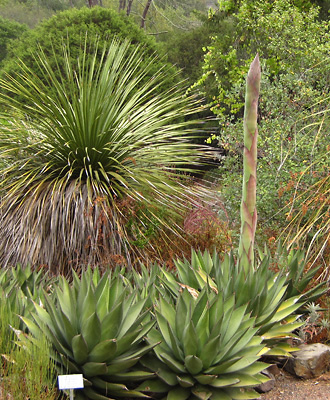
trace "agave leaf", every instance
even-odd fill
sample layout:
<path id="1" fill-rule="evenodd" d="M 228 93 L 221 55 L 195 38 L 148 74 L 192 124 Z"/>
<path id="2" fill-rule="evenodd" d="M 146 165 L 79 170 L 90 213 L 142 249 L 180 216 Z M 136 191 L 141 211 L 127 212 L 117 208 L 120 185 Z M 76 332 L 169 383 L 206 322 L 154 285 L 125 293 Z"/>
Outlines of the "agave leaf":
<path id="1" fill-rule="evenodd" d="M 267 339 L 278 338 L 282 338 L 296 336 L 291 332 L 300 327 L 301 327 L 302 323 L 300 322 L 296 322 L 298 323 L 283 324 L 281 325 L 277 324 L 273 326 L 273 327 L 263 334 L 263 338 L 267 340 Z"/>
<path id="2" fill-rule="evenodd" d="M 33 302 L 36 311 L 38 316 L 39 321 L 44 325 L 46 325 L 54 330 L 55 330 L 54 323 L 55 322 L 56 324 L 56 322 L 55 318 L 51 318 L 51 314 L 48 312 L 42 307 L 35 302 Z M 52 304 L 55 316 L 57 314 L 51 300 L 50 300 L 48 295 L 45 295 L 45 300 L 47 304 Z"/>
<path id="3" fill-rule="evenodd" d="M 116 304 L 120 303 L 122 301 L 118 301 L 123 298 L 125 292 L 123 286 L 122 282 L 118 277 L 111 282 L 111 289 L 109 295 L 109 309 L 112 310 Z"/>
<path id="4" fill-rule="evenodd" d="M 65 338 L 66 343 L 69 345 L 69 344 L 72 340 L 73 337 L 78 334 L 77 328 L 73 326 L 71 322 L 66 315 L 67 314 L 64 314 L 62 310 L 59 310 L 59 314 L 61 315 L 62 325 L 62 329 L 63 335 Z"/>
<path id="5" fill-rule="evenodd" d="M 155 344 L 163 341 L 163 338 L 161 334 L 158 329 L 152 328 L 148 333 L 147 339 L 150 344 Z"/>
<path id="6" fill-rule="evenodd" d="M 161 361 L 157 358 L 152 355 L 147 354 L 147 355 L 143 357 L 140 361 L 142 365 L 148 368 L 156 373 L 162 381 L 164 381 L 167 385 L 171 386 L 175 386 L 177 384 L 176 373 L 175 373 L 169 369 L 165 363 Z"/>
<path id="7" fill-rule="evenodd" d="M 198 351 L 199 341 L 195 327 L 192 321 L 191 320 L 185 329 L 183 335 L 183 343 L 184 351 L 185 355 L 197 355 Z"/>
<path id="8" fill-rule="evenodd" d="M 174 356 L 179 360 L 183 360 L 183 352 L 180 347 L 180 343 L 174 333 L 172 328 L 168 323 L 168 331 L 170 339 L 171 342 L 169 347 L 170 347 L 173 352 Z"/>
<path id="9" fill-rule="evenodd" d="M 181 376 L 177 376 L 177 381 L 181 387 L 187 388 L 189 387 L 193 387 L 195 383 L 194 379 L 189 375 L 179 375 Z"/>
<path id="10" fill-rule="evenodd" d="M 90 352 L 88 356 L 88 360 L 92 362 L 104 362 L 113 358 L 115 355 L 117 347 L 117 344 L 115 339 L 108 339 L 110 340 L 105 340 L 97 344 L 96 345 Z"/>
<path id="11" fill-rule="evenodd" d="M 104 375 L 108 373 L 107 365 L 106 363 L 86 362 L 82 367 L 84 375 L 89 379 L 96 376 L 100 375 Z"/>
<path id="12" fill-rule="evenodd" d="M 146 394 L 139 392 L 136 390 L 128 390 L 126 391 L 114 391 L 113 394 L 115 398 L 121 397 L 128 398 L 152 398 Z"/>
<path id="13" fill-rule="evenodd" d="M 71 345 L 74 359 L 77 364 L 80 365 L 84 364 L 87 361 L 88 357 L 88 347 L 86 342 L 81 334 L 74 336 L 72 339 Z"/>
<path id="14" fill-rule="evenodd" d="M 209 320 L 209 316 L 210 316 L 208 307 L 205 307 L 204 311 L 198 321 L 197 320 L 196 330 L 200 345 L 199 353 L 201 350 L 202 352 L 204 347 L 207 342 L 210 335 L 209 325 L 210 321 Z"/>
<path id="15" fill-rule="evenodd" d="M 153 372 L 149 372 L 143 371 L 137 370 L 139 371 L 134 371 L 124 372 L 112 375 L 112 379 L 116 381 L 117 382 L 127 382 L 138 381 L 147 379 L 151 379 L 157 375 Z"/>
<path id="16" fill-rule="evenodd" d="M 235 310 L 231 313 L 231 316 L 228 324 L 227 327 L 226 333 L 223 335 L 222 340 L 223 344 L 226 344 L 234 335 L 238 330 L 239 326 L 240 326 L 244 316 L 245 316 L 247 305 L 244 305 Z M 225 325 L 225 320 L 224 323 Z"/>
<path id="17" fill-rule="evenodd" d="M 113 392 L 114 391 L 119 391 L 123 390 L 127 391 L 128 390 L 126 386 L 122 384 L 118 383 L 114 383 L 108 382 L 98 377 L 93 377 L 95 378 L 91 378 L 91 381 L 94 386 L 98 388 L 103 389 L 107 391 Z"/>
<path id="18" fill-rule="evenodd" d="M 249 328 L 251 329 L 247 329 L 245 333 L 240 337 L 227 353 L 223 354 L 223 356 L 221 352 L 222 358 L 225 354 L 227 360 L 231 356 L 239 355 L 242 350 L 253 345 L 259 345 L 261 341 L 261 338 L 254 336 L 258 330 L 258 328 Z M 264 346 L 261 345 L 259 350 L 257 351 L 261 351 Z M 218 360 L 218 358 L 216 358 L 216 363 Z"/>
<path id="19" fill-rule="evenodd" d="M 200 386 L 195 387 L 197 388 L 192 389 L 192 391 L 193 395 L 197 397 L 198 399 L 203 400 L 207 400 L 211 398 L 212 396 L 212 392 L 210 389 L 209 391 L 207 387 Z"/>
<path id="20" fill-rule="evenodd" d="M 194 377 L 200 384 L 205 385 L 210 385 L 212 381 L 216 379 L 218 375 L 198 374 L 200 375 L 195 375 Z"/>
<path id="21" fill-rule="evenodd" d="M 20 318 L 24 323 L 28 329 L 32 334 L 35 337 L 39 337 L 41 330 L 38 324 L 35 323 L 29 319 L 25 317 L 21 316 L 20 317 Z M 46 336 L 50 339 L 49 335 Z M 33 317 L 33 314 L 32 315 Z"/>
<path id="22" fill-rule="evenodd" d="M 298 303 L 299 297 L 295 297 L 297 298 L 290 298 L 284 301 L 280 306 L 274 315 L 274 316 L 270 322 L 281 321 L 288 316 L 294 313 L 301 305 Z"/>
<path id="23" fill-rule="evenodd" d="M 188 309 L 186 304 L 182 296 L 179 296 L 177 300 L 176 306 L 175 319 L 176 334 L 178 338 L 181 343 L 183 342 L 183 333 L 186 326 L 186 321 L 188 313 Z"/>
<path id="24" fill-rule="evenodd" d="M 173 358 L 173 357 L 166 353 L 161 353 L 160 356 L 161 360 L 165 362 L 171 370 L 172 370 L 177 373 L 186 373 L 186 371 L 183 364 Z"/>
<path id="25" fill-rule="evenodd" d="M 221 335 L 218 335 L 208 342 L 204 347 L 199 357 L 201 360 L 205 369 L 209 368 L 213 363 L 214 360 L 218 353 L 220 346 Z"/>
<path id="26" fill-rule="evenodd" d="M 80 289 L 79 287 L 78 302 L 78 307 L 80 320 L 81 325 L 96 312 L 96 301 L 94 293 L 90 283 L 87 289 L 86 293 L 84 297 L 82 297 L 82 293 L 84 293 L 84 289 L 81 288 L 88 285 L 86 284 L 82 274 Z"/>
<path id="27" fill-rule="evenodd" d="M 192 355 L 187 355 L 189 356 L 186 356 L 184 361 L 186 369 L 193 375 L 195 375 L 201 372 L 203 368 L 203 364 L 201 359 L 196 356 Z"/>
<path id="28" fill-rule="evenodd" d="M 100 340 L 101 338 L 101 324 L 99 319 L 95 311 L 86 319 L 88 320 L 82 320 L 81 331 L 82 334 L 86 342 L 89 349 L 93 349 Z"/>
<path id="29" fill-rule="evenodd" d="M 157 374 L 161 380 L 170 386 L 176 386 L 177 384 L 177 375 L 173 372 L 164 368 L 160 368 L 159 370 L 158 368 Z M 166 364 L 165 365 L 166 367 Z"/>
<path id="30" fill-rule="evenodd" d="M 85 395 L 86 393 L 87 398 L 93 400 L 115 400 L 112 398 L 107 396 L 107 397 L 104 396 L 96 392 L 93 388 L 89 387 L 86 388 L 85 387 L 83 391 Z"/>
<path id="31" fill-rule="evenodd" d="M 117 373 L 119 373 L 125 371 L 133 366 L 139 361 L 139 357 L 134 358 L 132 357 L 127 357 L 123 358 L 120 358 L 112 360 L 111 363 L 107 365 L 107 371 L 106 375 L 111 376 Z"/>
<path id="32" fill-rule="evenodd" d="M 253 365 L 259 358 L 259 356 L 257 355 L 251 356 L 253 355 L 249 356 L 245 356 L 241 358 L 229 367 L 228 367 L 226 371 L 227 373 L 231 372 L 235 372 L 243 370 L 251 365 Z"/>
<path id="33" fill-rule="evenodd" d="M 247 389 L 243 391 L 239 388 L 226 388 L 225 391 L 230 397 L 233 400 L 241 400 L 254 399 L 258 399 L 260 398 L 260 394 L 256 392 L 257 391 L 251 389 Z"/>
<path id="34" fill-rule="evenodd" d="M 128 351 L 134 342 L 137 337 L 139 333 L 139 330 L 138 330 L 128 333 L 117 340 L 117 347 L 116 356 L 119 356 L 123 354 Z"/>
<path id="35" fill-rule="evenodd" d="M 268 350 L 265 354 L 265 355 L 270 356 L 278 356 L 291 357 L 293 356 L 289 353 L 291 352 L 301 350 L 298 348 L 292 348 L 288 350 L 284 349 L 278 346 L 282 343 L 278 343 L 280 344 L 276 344 L 268 349 Z"/>
<path id="36" fill-rule="evenodd" d="M 214 400 L 233 400 L 232 397 L 227 394 L 223 389 L 218 389 L 214 388 L 212 391 L 212 395 L 211 399 Z"/>
<path id="37" fill-rule="evenodd" d="M 60 307 L 64 314 L 65 314 L 72 325 L 74 327 L 77 329 L 77 303 L 73 291 L 70 287 L 68 281 L 62 278 L 61 282 L 61 286 L 62 292 L 60 296 L 57 296 L 58 302 L 59 300 Z"/>
<path id="38" fill-rule="evenodd" d="M 263 362 L 258 361 L 254 363 L 239 371 L 239 373 L 247 374 L 252 376 L 258 374 L 269 366 L 269 365 Z M 235 370 L 235 374 L 237 373 Z"/>
<path id="39" fill-rule="evenodd" d="M 169 326 L 168 322 L 164 316 L 159 312 L 156 311 L 156 315 L 158 327 L 162 335 L 162 338 L 165 342 L 168 347 L 172 350 L 172 343 L 171 336 L 169 330 Z M 173 316 L 174 314 L 174 309 L 173 311 Z"/>
<path id="40" fill-rule="evenodd" d="M 260 374 L 252 376 L 248 374 L 244 373 L 235 373 L 234 376 L 238 378 L 238 383 L 233 385 L 233 387 L 243 387 L 241 388 L 248 387 L 255 387 L 259 385 L 266 382 L 270 379 L 265 376 L 266 375 Z"/>
<path id="41" fill-rule="evenodd" d="M 192 315 L 192 319 L 191 319 L 195 327 L 201 317 L 207 308 L 207 304 L 208 304 L 211 298 L 211 293 L 209 293 L 208 288 L 203 288 L 203 286 L 202 285 L 202 290 L 199 294 L 195 302 L 193 311 Z"/>
<path id="42" fill-rule="evenodd" d="M 175 324 L 175 314 L 173 306 L 166 300 L 162 297 L 159 297 L 159 311 L 161 314 L 169 324 L 169 325 L 174 326 Z"/>
<path id="43" fill-rule="evenodd" d="M 190 390 L 189 388 L 177 387 L 168 392 L 167 396 L 167 400 L 185 400 L 189 398 L 190 394 Z"/>
<path id="44" fill-rule="evenodd" d="M 235 384 L 239 382 L 239 379 L 237 378 L 233 375 L 223 375 L 213 380 L 210 384 L 210 386 L 219 388 L 223 387 L 227 387 Z"/>
<path id="45" fill-rule="evenodd" d="M 109 312 L 110 287 L 110 281 L 108 275 L 109 274 L 104 274 L 99 284 L 96 288 L 95 293 L 95 297 L 97 301 L 96 307 L 98 315 L 101 321 L 102 321 Z"/>
<path id="46" fill-rule="evenodd" d="M 138 328 L 138 332 L 139 332 L 132 344 L 136 344 L 136 343 L 141 341 L 142 338 L 146 338 L 146 336 L 153 327 L 155 325 L 156 321 L 155 320 L 151 320 L 148 322 L 143 324 L 143 326 Z M 148 313 L 148 310 L 147 311 Z"/>
<path id="47" fill-rule="evenodd" d="M 50 296 L 45 294 L 44 298 L 45 304 L 47 311 L 40 306 L 35 303 L 34 305 L 39 316 L 44 320 L 41 325 L 46 324 L 50 329 L 57 337 L 58 341 L 60 341 L 62 346 L 68 347 L 71 343 L 72 337 L 70 338 L 66 337 L 66 333 L 63 327 L 62 315 L 59 309 L 57 309 L 54 302 L 50 297 Z M 46 318 L 46 312 L 49 315 Z"/>
<path id="48" fill-rule="evenodd" d="M 127 357 L 141 358 L 142 357 L 155 347 L 155 344 L 150 344 L 152 345 L 146 345 L 140 346 L 133 350 L 132 348 L 127 354 L 129 355 Z M 126 352 L 124 355 L 125 356 Z"/>
<path id="49" fill-rule="evenodd" d="M 136 390 L 142 392 L 161 393 L 167 393 L 169 389 L 169 387 L 166 383 L 161 380 L 157 379 L 153 379 L 151 380 L 147 380 L 143 382 L 140 386 L 138 386 Z"/>
<path id="50" fill-rule="evenodd" d="M 71 373 L 81 373 L 81 368 L 79 367 L 66 356 L 64 354 L 58 353 L 59 356 L 61 360 L 61 363 L 65 371 L 69 371 Z"/>
<path id="51" fill-rule="evenodd" d="M 146 301 L 146 299 L 141 301 L 140 301 L 130 306 L 130 307 L 126 315 L 124 315 L 123 321 L 119 329 L 118 334 L 118 339 L 124 336 L 129 330 L 132 326 L 134 323 L 135 325 L 138 318 L 138 317 L 141 313 Z"/>
<path id="52" fill-rule="evenodd" d="M 119 302 L 104 318 L 101 323 L 101 332 L 102 330 L 101 339 L 102 341 L 105 340 L 113 339 L 118 337 L 118 332 L 120 324 L 122 319 L 123 313 L 122 307 L 123 307 L 121 302 Z"/>

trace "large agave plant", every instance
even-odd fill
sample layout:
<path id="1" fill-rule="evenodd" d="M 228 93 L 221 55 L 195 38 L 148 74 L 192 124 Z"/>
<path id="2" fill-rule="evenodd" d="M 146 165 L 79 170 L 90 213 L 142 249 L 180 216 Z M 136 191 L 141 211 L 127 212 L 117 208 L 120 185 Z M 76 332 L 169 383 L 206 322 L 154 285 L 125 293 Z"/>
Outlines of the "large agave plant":
<path id="1" fill-rule="evenodd" d="M 222 297 L 225 301 L 235 295 L 235 302 L 236 306 L 246 305 L 247 309 L 255 319 L 258 334 L 262 336 L 269 348 L 268 354 L 279 355 L 288 355 L 288 352 L 294 350 L 284 342 L 300 324 L 296 322 L 297 312 L 310 298 L 314 298 L 315 290 L 311 288 L 311 293 L 304 295 L 290 290 L 292 283 L 288 275 L 281 272 L 275 273 L 270 269 L 270 259 L 266 256 L 256 268 L 251 268 L 246 271 L 242 265 L 234 258 L 233 254 L 225 255 L 223 262 L 215 251 L 212 256 L 208 251 L 201 253 L 193 250 L 191 262 L 185 259 L 175 261 L 177 276 L 162 270 L 163 282 L 175 299 L 179 294 L 181 289 L 185 287 L 198 293 L 207 286 L 215 293 Z M 320 295 L 324 290 L 315 291 Z"/>
<path id="2" fill-rule="evenodd" d="M 179 294 L 175 306 L 161 296 L 155 307 L 155 313 L 158 329 L 151 330 L 148 335 L 148 339 L 151 345 L 161 342 L 154 350 L 157 358 L 148 355 L 142 359 L 142 363 L 157 374 L 158 379 L 143 382 L 138 389 L 169 400 L 202 399 L 219 399 L 223 400 L 240 399 L 251 399 L 258 398 L 258 394 L 251 388 L 267 380 L 260 372 L 268 365 L 257 361 L 263 353 L 267 350 L 262 342 L 262 338 L 256 335 L 257 330 L 254 326 L 255 320 L 247 311 L 247 305 L 236 307 L 234 295 L 224 301 L 222 296 L 218 296 L 206 287 L 203 291 L 192 295 L 186 288 Z"/>
<path id="3" fill-rule="evenodd" d="M 135 366 L 141 357 L 152 349 L 155 344 L 144 343 L 144 338 L 154 323 L 150 318 L 144 306 L 146 300 L 138 300 L 135 294 L 128 291 L 119 273 L 99 275 L 88 270 L 82 273 L 81 280 L 75 275 L 71 287 L 63 277 L 56 288 L 53 298 L 45 295 L 43 299 L 44 305 L 34 304 L 35 310 L 30 317 L 22 318 L 31 333 L 27 340 L 32 340 L 37 346 L 40 335 L 45 335 L 53 347 L 52 357 L 62 373 L 83 373 L 86 388 L 76 393 L 76 399 L 93 399 L 106 400 L 116 397 L 147 397 L 139 391 L 135 390 L 137 381 L 151 377 L 153 373 L 147 372 Z"/>

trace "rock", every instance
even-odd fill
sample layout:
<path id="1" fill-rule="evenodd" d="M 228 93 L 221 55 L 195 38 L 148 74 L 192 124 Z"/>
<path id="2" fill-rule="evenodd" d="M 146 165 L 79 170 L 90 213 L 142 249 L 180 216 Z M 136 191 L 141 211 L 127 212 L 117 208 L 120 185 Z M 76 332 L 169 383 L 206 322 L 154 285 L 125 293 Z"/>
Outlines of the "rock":
<path id="1" fill-rule="evenodd" d="M 270 379 L 266 382 L 259 385 L 255 388 L 259 393 L 265 393 L 270 391 L 274 388 L 275 384 L 275 377 L 279 372 L 279 368 L 275 365 L 270 365 L 269 367 L 262 371 L 262 375 L 263 374 L 269 378 Z"/>
<path id="2" fill-rule="evenodd" d="M 325 344 L 315 343 L 317 344 L 300 345 L 300 350 L 292 353 L 293 358 L 289 358 L 287 363 L 284 368 L 289 372 L 294 375 L 300 378 L 308 379 L 317 377 L 330 370 L 330 346 L 324 345 Z"/>

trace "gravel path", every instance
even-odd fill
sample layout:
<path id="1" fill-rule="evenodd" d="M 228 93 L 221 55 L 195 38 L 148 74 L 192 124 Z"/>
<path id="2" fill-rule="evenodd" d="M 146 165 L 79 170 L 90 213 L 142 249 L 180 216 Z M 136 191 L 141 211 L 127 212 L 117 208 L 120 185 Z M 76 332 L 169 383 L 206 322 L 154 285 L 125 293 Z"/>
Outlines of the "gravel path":
<path id="1" fill-rule="evenodd" d="M 269 392 L 265 393 L 260 396 L 260 400 L 330 400 L 330 373 L 325 374 L 315 379 L 304 380 L 298 379 L 287 373 L 281 370 L 279 375 L 276 378 L 275 388 Z"/>

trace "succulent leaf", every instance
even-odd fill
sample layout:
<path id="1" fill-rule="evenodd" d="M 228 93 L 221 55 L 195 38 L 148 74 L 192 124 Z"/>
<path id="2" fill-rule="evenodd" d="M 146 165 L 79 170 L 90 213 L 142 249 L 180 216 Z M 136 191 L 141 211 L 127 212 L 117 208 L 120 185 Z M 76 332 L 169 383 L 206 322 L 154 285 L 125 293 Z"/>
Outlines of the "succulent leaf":
<path id="1" fill-rule="evenodd" d="M 89 353 L 88 356 L 88 360 L 92 362 L 103 362 L 113 359 L 117 349 L 117 344 L 115 339 L 109 339 L 98 343 Z"/>
<path id="2" fill-rule="evenodd" d="M 167 395 L 167 400 L 185 400 L 189 398 L 191 393 L 191 392 L 189 388 L 177 387 L 175 388 L 170 390 Z"/>
<path id="3" fill-rule="evenodd" d="M 87 361 L 88 357 L 88 347 L 86 342 L 81 334 L 80 334 L 73 337 L 72 340 L 71 344 L 73 353 L 73 357 L 78 365 L 82 365 L 83 364 Z"/>
<path id="4" fill-rule="evenodd" d="M 193 375 L 196 375 L 202 371 L 203 367 L 203 363 L 201 359 L 194 355 L 187 355 L 184 360 L 185 366 L 189 373 Z"/>

